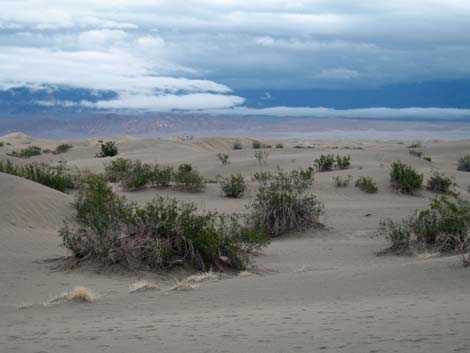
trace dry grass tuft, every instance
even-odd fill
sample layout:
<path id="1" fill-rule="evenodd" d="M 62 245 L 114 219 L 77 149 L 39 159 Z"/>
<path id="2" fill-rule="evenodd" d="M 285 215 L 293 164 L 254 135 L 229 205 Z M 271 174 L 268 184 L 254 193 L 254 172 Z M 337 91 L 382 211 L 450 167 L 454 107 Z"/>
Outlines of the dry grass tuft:
<path id="1" fill-rule="evenodd" d="M 177 281 L 175 285 L 171 289 L 170 287 L 170 291 L 189 291 L 194 289 L 198 287 L 198 284 L 192 284 L 186 281 Z"/>
<path id="2" fill-rule="evenodd" d="M 244 270 L 246 271 L 242 271 L 238 273 L 238 277 L 241 278 L 250 277 L 256 275 L 252 272 L 248 271 Z"/>
<path id="3" fill-rule="evenodd" d="M 200 273 L 196 275 L 192 275 L 185 279 L 184 282 L 187 282 L 191 284 L 197 284 L 203 282 L 211 281 L 215 281 L 220 279 L 220 275 L 211 271 L 207 272 Z"/>
<path id="4" fill-rule="evenodd" d="M 89 289 L 85 287 L 81 286 L 76 286 L 70 291 L 66 292 L 60 296 L 54 298 L 44 304 L 44 306 L 48 306 L 70 302 L 74 302 L 89 303 L 96 301 L 96 295 Z"/>
<path id="5" fill-rule="evenodd" d="M 161 290 L 155 284 L 150 282 L 146 280 L 141 280 L 130 285 L 129 290 L 130 293 L 140 293 L 138 292 Z"/>

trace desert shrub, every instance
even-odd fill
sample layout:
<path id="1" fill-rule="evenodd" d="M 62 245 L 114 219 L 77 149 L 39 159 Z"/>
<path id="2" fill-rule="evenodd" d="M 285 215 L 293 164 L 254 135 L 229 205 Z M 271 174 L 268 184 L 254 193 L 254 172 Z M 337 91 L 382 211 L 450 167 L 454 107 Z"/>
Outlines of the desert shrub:
<path id="1" fill-rule="evenodd" d="M 272 173 L 268 171 L 269 172 L 258 172 L 254 173 L 252 177 L 252 181 L 258 182 L 260 183 L 264 183 L 268 181 L 273 179 L 274 177 Z"/>
<path id="2" fill-rule="evenodd" d="M 433 161 L 432 160 L 432 158 L 428 156 L 424 156 L 423 159 L 429 162 Z"/>
<path id="3" fill-rule="evenodd" d="M 419 158 L 423 157 L 423 153 L 422 151 L 418 151 L 415 149 L 409 149 L 409 154 L 410 154 Z"/>
<path id="4" fill-rule="evenodd" d="M 417 143 L 413 143 L 408 146 L 409 149 L 419 148 L 423 147 L 422 146 L 421 142 L 415 142 Z"/>
<path id="5" fill-rule="evenodd" d="M 125 175 L 121 181 L 121 185 L 124 189 L 131 190 L 136 190 L 144 188 L 152 179 L 152 175 L 153 169 L 151 165 L 142 162 L 138 160 L 132 163 L 132 167 L 129 173 L 125 174 Z"/>
<path id="6" fill-rule="evenodd" d="M 242 150 L 243 148 L 242 144 L 239 142 L 235 142 L 233 145 L 233 150 Z"/>
<path id="7" fill-rule="evenodd" d="M 458 160 L 458 165 L 457 170 L 460 171 L 470 172 L 470 154 L 466 154 Z"/>
<path id="8" fill-rule="evenodd" d="M 73 146 L 68 144 L 59 144 L 52 152 L 53 154 L 57 154 L 66 153 L 68 151 L 73 148 Z"/>
<path id="9" fill-rule="evenodd" d="M 390 174 L 390 181 L 393 188 L 401 193 L 410 194 L 414 194 L 421 189 L 423 181 L 423 175 L 417 173 L 414 168 L 399 161 L 392 163 L 392 168 Z"/>
<path id="10" fill-rule="evenodd" d="M 408 243 L 418 247 L 422 244 L 434 247 L 435 250 L 446 252 L 451 252 L 455 251 L 460 252 L 464 251 L 463 255 L 465 261 L 469 249 L 466 245 L 470 230 L 470 200 L 465 200 L 455 195 L 450 198 L 442 196 L 433 200 L 427 209 L 417 211 L 404 221 L 398 223 L 388 222 L 393 223 L 394 227 L 382 228 L 380 232 L 386 236 L 391 241 L 397 237 L 394 233 L 397 227 L 401 227 L 403 232 L 407 232 Z"/>
<path id="11" fill-rule="evenodd" d="M 335 163 L 336 160 L 334 155 L 321 155 L 320 158 L 314 160 L 314 165 L 320 172 L 324 172 L 333 170 Z"/>
<path id="12" fill-rule="evenodd" d="M 346 176 L 336 176 L 332 178 L 334 182 L 334 184 L 338 187 L 348 187 L 353 178 L 352 175 L 348 175 Z"/>
<path id="13" fill-rule="evenodd" d="M 367 193 L 377 193 L 378 189 L 377 185 L 375 181 L 372 177 L 366 176 L 361 176 L 356 180 L 355 185 L 357 187 L 361 190 Z"/>
<path id="14" fill-rule="evenodd" d="M 263 145 L 261 145 L 263 144 L 259 141 L 256 140 L 252 142 L 252 148 L 255 149 L 261 149 Z"/>
<path id="15" fill-rule="evenodd" d="M 336 165 L 339 169 L 344 170 L 349 168 L 351 164 L 351 158 L 348 154 L 348 156 L 343 156 L 337 155 L 336 158 Z"/>
<path id="16" fill-rule="evenodd" d="M 238 175 L 232 175 L 228 178 L 223 179 L 221 183 L 221 189 L 225 196 L 231 198 L 238 198 L 242 196 L 246 189 L 246 184 L 242 175 L 240 174 L 236 174 Z"/>
<path id="17" fill-rule="evenodd" d="M 4 146 L 4 142 L 0 141 L 0 147 L 3 147 Z"/>
<path id="18" fill-rule="evenodd" d="M 41 155 L 42 151 L 41 147 L 35 146 L 33 145 L 26 148 L 22 149 L 19 151 L 13 151 L 9 153 L 7 153 L 7 155 L 20 158 L 29 158 L 33 156 L 36 156 Z"/>
<path id="19" fill-rule="evenodd" d="M 119 264 L 129 268 L 140 267 L 151 269 L 167 269 L 179 264 L 188 265 L 199 270 L 229 266 L 239 270 L 245 268 L 249 261 L 250 254 L 268 243 L 267 232 L 245 226 L 240 217 L 199 212 L 193 203 L 180 203 L 175 200 L 158 198 L 144 206 L 127 203 L 125 199 L 114 194 L 106 183 L 105 179 L 97 177 L 89 180 L 87 188 L 78 194 L 76 204 L 78 225 L 74 227 L 67 223 L 58 231 L 65 247 L 73 252 L 74 256 L 80 258 L 88 257 L 108 265 Z"/>
<path id="20" fill-rule="evenodd" d="M 262 164 L 266 164 L 267 162 L 268 156 L 269 158 L 269 153 L 266 151 L 255 151 L 254 156 L 256 160 L 257 160 L 260 165 Z"/>
<path id="21" fill-rule="evenodd" d="M 118 155 L 118 149 L 116 143 L 113 141 L 106 141 L 108 142 L 104 142 L 100 143 L 101 152 L 96 156 L 102 158 L 107 157 L 112 157 Z"/>
<path id="22" fill-rule="evenodd" d="M 172 166 L 168 166 L 164 167 L 157 164 L 155 165 L 154 165 L 150 175 L 150 180 L 153 186 L 158 187 L 166 187 L 170 186 L 171 182 L 172 181 L 174 172 Z"/>
<path id="23" fill-rule="evenodd" d="M 254 200 L 249 207 L 250 211 L 250 220 L 255 228 L 265 228 L 270 236 L 273 237 L 292 231 L 298 231 L 313 227 L 319 224 L 318 220 L 323 211 L 323 206 L 314 195 L 304 195 L 301 190 L 304 184 L 303 182 L 299 184 L 296 181 L 296 176 L 279 171 L 272 181 L 261 184 Z"/>
<path id="24" fill-rule="evenodd" d="M 123 180 L 131 171 L 133 167 L 133 161 L 129 159 L 121 158 L 116 159 L 109 162 L 111 163 L 105 165 L 105 172 L 104 174 L 107 180 L 111 182 L 119 182 Z"/>
<path id="25" fill-rule="evenodd" d="M 279 143 L 274 146 L 278 149 L 283 149 L 284 147 L 285 146 L 281 143 Z"/>
<path id="26" fill-rule="evenodd" d="M 73 177 L 70 171 L 64 162 L 62 162 L 57 165 L 53 166 L 46 164 L 41 164 L 33 163 L 25 165 L 21 168 L 21 176 L 25 178 L 62 192 L 64 192 L 69 189 L 73 189 L 74 187 Z"/>
<path id="27" fill-rule="evenodd" d="M 377 234 L 383 236 L 391 243 L 391 247 L 385 252 L 393 252 L 397 254 L 409 253 L 410 249 L 412 234 L 411 228 L 407 222 L 395 222 L 389 219 L 381 222 Z"/>
<path id="28" fill-rule="evenodd" d="M 204 187 L 204 178 L 200 175 L 198 171 L 194 170 L 193 169 L 191 164 L 180 164 L 178 168 L 174 175 L 174 180 L 177 186 L 186 190 L 195 192 L 202 191 Z"/>
<path id="29" fill-rule="evenodd" d="M 8 160 L 6 161 L 0 161 L 0 172 L 6 173 L 27 179 L 62 192 L 64 192 L 75 187 L 74 176 L 67 166 L 65 162 L 61 162 L 57 165 L 50 165 L 42 163 L 32 163 L 21 166 L 15 166 Z"/>
<path id="30" fill-rule="evenodd" d="M 230 163 L 229 160 L 229 156 L 228 154 L 218 153 L 217 156 L 220 161 L 222 164 L 224 166 Z"/>
<path id="31" fill-rule="evenodd" d="M 17 176 L 21 176 L 21 168 L 13 164 L 10 160 L 5 160 L 7 161 L 0 160 L 0 172 Z"/>
<path id="32" fill-rule="evenodd" d="M 450 188 L 455 185 L 455 184 L 452 179 L 446 176 L 445 174 L 437 172 L 434 172 L 432 176 L 428 180 L 426 188 L 431 191 L 439 193 L 448 193 L 451 191 Z"/>

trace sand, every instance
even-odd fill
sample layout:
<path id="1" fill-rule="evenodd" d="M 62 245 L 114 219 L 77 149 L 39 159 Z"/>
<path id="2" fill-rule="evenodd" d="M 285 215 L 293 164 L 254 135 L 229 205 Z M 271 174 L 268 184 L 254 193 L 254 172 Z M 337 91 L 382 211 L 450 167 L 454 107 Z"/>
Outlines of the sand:
<path id="1" fill-rule="evenodd" d="M 71 204 L 73 197 L 20 178 L 0 173 L 0 352 L 318 352 L 470 352 L 470 270 L 462 267 L 459 257 L 433 255 L 405 257 L 375 255 L 387 246 L 386 240 L 374 236 L 379 221 L 386 217 L 398 219 L 427 204 L 433 195 L 425 190 L 418 196 L 397 195 L 388 186 L 388 169 L 391 162 L 398 159 L 411 164 L 427 176 L 434 170 L 441 170 L 454 177 L 463 195 L 469 195 L 465 190 L 470 183 L 470 174 L 456 171 L 456 159 L 470 150 L 470 142 L 424 141 L 422 150 L 433 159 L 431 163 L 408 154 L 407 143 L 370 141 L 342 142 L 285 140 L 285 149 L 272 149 L 266 165 L 258 166 L 251 149 L 232 151 L 231 146 L 236 139 L 210 138 L 190 141 L 182 138 L 164 139 L 141 139 L 122 137 L 117 139 L 121 157 L 174 165 L 183 162 L 193 163 L 207 178 L 239 172 L 246 176 L 262 170 L 272 170 L 279 166 L 288 169 L 309 166 L 321 153 L 350 154 L 352 158 L 351 170 L 316 174 L 316 180 L 310 191 L 325 203 L 324 229 L 293 234 L 276 239 L 256 257 L 249 275 L 222 277 L 198 283 L 189 290 L 171 290 L 189 274 L 180 273 L 111 272 L 87 265 L 71 270 L 56 268 L 54 259 L 68 254 L 60 245 L 57 230 L 63 221 L 74 216 Z M 17 132 L 0 138 L 11 145 L 0 148 L 0 159 L 7 159 L 6 152 L 33 144 L 46 148 L 53 148 L 64 141 L 75 146 L 65 154 L 35 156 L 27 161 L 52 162 L 67 160 L 69 165 L 100 172 L 108 159 L 93 158 L 98 151 L 97 140 L 67 141 L 37 140 Z M 223 198 L 216 184 L 210 184 L 203 193 L 194 194 L 169 190 L 148 189 L 136 192 L 120 192 L 135 202 L 145 202 L 159 195 L 167 195 L 197 203 L 202 208 L 227 212 L 241 212 L 253 196 L 254 184 L 247 196 L 237 200 Z M 334 175 L 373 176 L 378 182 L 378 194 L 365 194 L 354 187 L 336 188 L 331 180 Z M 87 287 L 97 297 L 92 303 L 72 302 L 44 305 L 77 286 Z M 130 292 L 129 288 L 140 281 L 147 281 L 160 289 Z M 219 152 L 228 152 L 232 163 L 223 168 L 215 155 Z M 297 149 L 292 147 L 301 143 L 314 149 Z M 248 147 L 252 139 L 239 139 Z M 25 160 L 12 159 L 19 164 Z"/>

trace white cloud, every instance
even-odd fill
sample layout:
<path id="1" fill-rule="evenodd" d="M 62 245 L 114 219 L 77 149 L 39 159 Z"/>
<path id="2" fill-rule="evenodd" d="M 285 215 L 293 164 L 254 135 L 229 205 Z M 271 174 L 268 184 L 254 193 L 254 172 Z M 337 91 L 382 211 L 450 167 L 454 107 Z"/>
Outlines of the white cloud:
<path id="1" fill-rule="evenodd" d="M 122 41 L 126 39 L 128 35 L 125 31 L 119 30 L 102 29 L 100 30 L 93 30 L 82 32 L 78 35 L 78 40 L 80 48 L 97 48 L 113 44 L 117 42 Z"/>

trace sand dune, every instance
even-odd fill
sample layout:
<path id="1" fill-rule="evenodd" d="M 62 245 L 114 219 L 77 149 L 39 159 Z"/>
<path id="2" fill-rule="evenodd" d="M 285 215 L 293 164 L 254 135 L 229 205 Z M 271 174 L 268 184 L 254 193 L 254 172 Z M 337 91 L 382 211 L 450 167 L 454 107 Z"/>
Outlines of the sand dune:
<path id="1" fill-rule="evenodd" d="M 381 218 L 388 217 L 398 219 L 426 204 L 433 195 L 425 190 L 418 196 L 397 195 L 388 186 L 388 165 L 398 159 L 412 164 L 425 175 L 440 169 L 455 178 L 463 195 L 470 182 L 470 174 L 456 171 L 456 159 L 470 150 L 470 142 L 425 141 L 422 150 L 433 159 L 431 163 L 408 154 L 407 144 L 395 142 L 356 141 L 350 142 L 284 140 L 285 149 L 271 149 L 267 165 L 259 166 L 253 156 L 250 138 L 162 139 L 141 139 L 124 137 L 116 139 L 122 157 L 174 165 L 184 162 L 193 163 L 207 178 L 241 172 L 246 178 L 257 171 L 306 167 L 322 153 L 351 154 L 352 169 L 318 174 L 311 189 L 325 204 L 324 229 L 295 234 L 277 239 L 255 259 L 251 276 L 225 277 L 216 281 L 204 281 L 191 291 L 169 291 L 178 280 L 184 280 L 185 273 L 156 274 L 144 273 L 103 272 L 97 268 L 85 267 L 67 271 L 55 269 L 47 260 L 65 255 L 56 232 L 64 218 L 72 218 L 72 197 L 20 178 L 0 173 L 0 352 L 7 352 L 283 352 L 470 352 L 468 294 L 470 290 L 470 272 L 462 267 L 457 257 L 424 256 L 418 257 L 377 257 L 376 253 L 387 246 L 385 240 L 373 236 Z M 28 143 L 51 149 L 63 141 L 75 146 L 66 154 L 36 156 L 27 161 L 57 162 L 62 159 L 79 168 L 100 171 L 109 159 L 93 158 L 98 151 L 97 140 L 77 141 L 35 140 L 19 133 L 0 137 L 0 141 L 11 141 L 12 145 L 0 148 L 0 159 L 9 158 L 17 164 L 25 161 L 5 156 L 5 152 Z M 147 189 L 134 193 L 119 191 L 131 200 L 142 203 L 160 194 L 196 202 L 201 208 L 240 213 L 253 195 L 255 185 L 250 185 L 251 193 L 239 200 L 223 199 L 216 184 L 210 184 L 203 193 L 193 194 L 172 190 Z M 379 194 L 366 195 L 353 186 L 339 189 L 333 186 L 332 176 L 348 174 L 355 176 L 370 175 L 378 180 Z M 27 304 L 41 304 L 78 286 L 85 286 L 98 295 L 94 303 L 71 302 L 49 307 Z M 129 286 L 140 281 L 155 284 L 160 290 L 129 292 Z M 231 164 L 222 167 L 216 156 L 217 151 L 230 154 Z M 235 152 L 230 148 L 238 139 L 246 148 Z M 315 148 L 292 148 L 299 144 Z"/>

